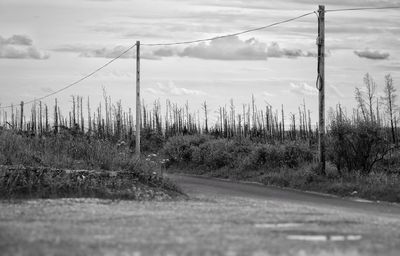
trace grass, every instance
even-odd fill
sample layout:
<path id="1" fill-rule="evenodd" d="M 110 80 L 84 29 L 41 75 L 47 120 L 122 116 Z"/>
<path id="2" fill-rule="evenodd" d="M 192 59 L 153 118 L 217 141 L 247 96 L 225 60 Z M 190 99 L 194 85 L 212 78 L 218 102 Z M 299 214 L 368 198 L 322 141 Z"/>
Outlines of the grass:
<path id="1" fill-rule="evenodd" d="M 400 202 L 400 174 L 389 174 L 382 172 L 373 172 L 367 175 L 362 175 L 359 173 L 351 173 L 342 176 L 338 175 L 334 167 L 329 167 L 330 171 L 327 176 L 319 175 L 315 170 L 316 166 L 310 165 L 296 170 L 286 169 L 282 169 L 278 171 L 269 173 L 252 178 L 265 184 L 319 192 L 333 194 L 344 197 L 358 197 L 373 200 L 396 202 Z"/>
<path id="2" fill-rule="evenodd" d="M 0 246 L 3 255 L 162 255 L 333 255 L 397 255 L 400 246 L 398 242 L 400 223 L 394 216 L 382 215 L 378 217 L 370 212 L 355 213 L 351 209 L 331 207 L 304 202 L 300 204 L 278 199 L 252 198 L 245 198 L 222 194 L 215 195 L 213 188 L 202 191 L 204 195 L 198 193 L 196 200 L 183 200 L 171 202 L 155 202 L 115 201 L 87 199 L 35 200 L 19 203 L 8 203 L 0 200 Z M 288 234 L 307 234 L 362 235 L 363 240 L 352 242 L 313 242 L 286 240 Z M 300 225 L 289 228 L 267 227 L 276 223 L 297 223 Z"/>
<path id="3" fill-rule="evenodd" d="M 179 189 L 168 181 L 164 180 L 155 173 L 151 175 L 145 175 L 134 171 L 118 172 L 90 171 L 86 170 L 72 171 L 48 168 L 27 167 L 19 166 L 0 166 L 0 198 L 6 199 L 27 198 L 77 198 L 84 197 L 112 199 L 145 200 L 168 200 L 180 194 Z"/>
<path id="4" fill-rule="evenodd" d="M 132 157 L 133 153 L 128 146 L 122 143 L 114 143 L 108 140 L 99 139 L 83 135 L 74 135 L 67 132 L 63 132 L 56 135 L 46 136 L 26 136 L 10 131 L 2 131 L 0 134 L 0 164 L 7 165 L 43 166 L 59 168 L 82 169 L 122 170 L 127 168 L 132 162 Z"/>
<path id="5" fill-rule="evenodd" d="M 10 131 L 0 131 L 0 198 L 46 198 L 69 197 L 92 197 L 118 199 L 149 200 L 156 199 L 169 199 L 178 197 L 182 194 L 178 187 L 160 175 L 161 166 L 154 161 L 137 160 L 127 144 L 122 142 L 114 143 L 107 140 L 98 139 L 82 135 L 72 135 L 68 133 L 60 133 L 56 135 L 30 137 Z"/>

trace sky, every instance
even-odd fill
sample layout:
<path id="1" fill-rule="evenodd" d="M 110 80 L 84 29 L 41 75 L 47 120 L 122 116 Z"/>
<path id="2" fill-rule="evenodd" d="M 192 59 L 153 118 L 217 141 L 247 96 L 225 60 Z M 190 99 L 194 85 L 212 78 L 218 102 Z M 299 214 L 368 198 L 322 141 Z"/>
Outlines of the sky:
<path id="1" fill-rule="evenodd" d="M 139 40 L 142 44 L 163 43 L 207 38 L 236 32 L 266 25 L 317 10 L 319 4 L 325 4 L 327 9 L 363 7 L 400 6 L 400 0 L 328 0 L 324 1 L 298 0 L 279 1 L 275 0 L 82 0 L 57 1 L 53 0 L 0 0 L 0 102 L 3 106 L 31 100 L 53 92 L 79 79 L 106 63 Z M 162 104 L 167 99 L 180 104 L 189 103 L 191 110 L 197 111 L 205 100 L 213 113 L 220 106 L 229 105 L 231 99 L 238 108 L 250 102 L 253 94 L 259 106 L 270 105 L 278 109 L 283 105 L 286 112 L 297 113 L 299 106 L 305 102 L 316 122 L 318 106 L 318 92 L 315 85 L 317 74 L 316 42 L 317 32 L 317 16 L 313 14 L 298 20 L 270 28 L 238 36 L 195 44 L 172 46 L 141 46 L 141 96 L 150 107 L 157 98 Z M 364 75 L 368 72 L 378 84 L 378 94 L 383 90 L 385 74 L 391 74 L 396 88 L 400 90 L 400 9 L 394 9 L 326 13 L 326 109 L 340 103 L 350 111 L 355 106 L 354 95 L 355 87 L 362 87 Z M 135 108 L 135 53 L 131 51 L 88 79 L 56 95 L 61 105 L 67 108 L 71 105 L 71 95 L 89 96 L 93 105 L 102 100 L 104 90 L 115 101 L 120 100 L 125 108 Z M 43 101 L 51 106 L 55 100 L 53 96 Z"/>

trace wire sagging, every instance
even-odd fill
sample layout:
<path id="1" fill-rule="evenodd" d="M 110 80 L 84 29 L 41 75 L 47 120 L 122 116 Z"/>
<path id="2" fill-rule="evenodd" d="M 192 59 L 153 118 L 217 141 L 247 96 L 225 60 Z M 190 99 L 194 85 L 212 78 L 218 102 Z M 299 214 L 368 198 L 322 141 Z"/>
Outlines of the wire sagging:
<path id="1" fill-rule="evenodd" d="M 175 42 L 167 43 L 143 43 L 140 45 L 147 46 L 167 46 L 176 45 L 191 44 L 196 43 L 216 40 L 218 39 L 236 36 L 252 32 L 261 30 L 282 24 L 291 22 L 298 19 L 314 14 L 318 15 L 315 10 L 311 12 L 307 13 L 288 19 L 273 23 L 263 26 L 234 33 L 213 37 L 201 39 L 186 41 Z M 74 86 L 92 76 L 112 63 L 116 60 L 120 58 L 125 54 L 131 50 L 132 48 L 136 47 L 136 43 L 129 47 L 120 54 L 103 65 L 81 78 L 53 92 L 43 96 L 23 103 L 26 104 L 30 104 L 44 99 L 54 95 Z M 349 8 L 325 10 L 325 13 L 332 12 L 359 11 L 362 10 L 372 10 L 395 9 L 400 9 L 400 6 L 388 6 L 386 7 L 369 7 L 353 8 Z M 0 109 L 10 108 L 14 105 L 0 106 Z"/>
<path id="2" fill-rule="evenodd" d="M 314 11 L 296 17 L 277 22 L 264 26 L 251 29 L 242 31 L 235 33 L 218 36 L 209 38 L 193 40 L 189 41 L 185 41 L 168 43 L 144 43 L 140 45 L 151 46 L 165 46 L 176 45 L 189 44 L 215 40 L 228 37 L 236 36 L 256 31 L 261 30 L 275 26 L 293 21 L 310 15 L 314 13 Z"/>
<path id="3" fill-rule="evenodd" d="M 57 90 L 53 92 L 39 98 L 25 102 L 23 103 L 26 104 L 30 104 L 44 99 L 54 95 L 67 89 L 83 81 L 92 76 L 109 65 L 116 60 L 120 58 L 125 54 L 131 50 L 132 48 L 136 47 L 136 42 L 135 44 L 131 46 L 125 50 L 120 54 L 103 65 L 81 78 L 72 83 L 68 84 L 68 85 Z M 11 108 L 12 106 L 13 105 L 10 105 L 6 106 L 0 107 L 0 109 Z"/>

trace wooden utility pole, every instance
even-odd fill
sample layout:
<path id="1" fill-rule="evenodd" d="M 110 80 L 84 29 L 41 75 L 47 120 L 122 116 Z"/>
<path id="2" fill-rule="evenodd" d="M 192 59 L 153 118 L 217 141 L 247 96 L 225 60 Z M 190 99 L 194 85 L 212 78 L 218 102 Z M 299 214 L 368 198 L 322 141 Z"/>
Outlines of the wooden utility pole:
<path id="1" fill-rule="evenodd" d="M 325 69 L 325 10 L 325 6 L 320 4 L 318 12 L 318 36 L 317 40 L 318 50 L 318 81 L 317 81 L 319 93 L 319 130 L 318 128 L 319 134 L 319 152 L 320 170 L 322 174 L 325 174 L 325 113 Z"/>
<path id="2" fill-rule="evenodd" d="M 136 153 L 138 160 L 140 157 L 140 140 L 141 120 L 141 114 L 140 93 L 140 41 L 137 41 L 136 44 L 136 95 Z"/>

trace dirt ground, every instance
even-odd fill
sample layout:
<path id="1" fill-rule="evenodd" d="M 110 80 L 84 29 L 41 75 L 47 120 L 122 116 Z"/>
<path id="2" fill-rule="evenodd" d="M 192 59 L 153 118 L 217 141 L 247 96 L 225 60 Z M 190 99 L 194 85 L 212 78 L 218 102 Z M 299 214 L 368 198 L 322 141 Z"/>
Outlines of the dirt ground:
<path id="1" fill-rule="evenodd" d="M 326 203 L 298 198 L 292 198 L 265 190 L 266 197 L 256 196 L 250 192 L 235 193 L 235 184 L 226 189 L 222 183 L 208 183 L 201 180 L 180 178 L 175 178 L 192 199 L 168 202 L 145 202 L 84 199 L 32 200 L 13 202 L 0 201 L 0 255 L 169 255 L 299 255 L 400 255 L 400 218 L 398 206 L 388 206 L 380 213 L 380 206 L 350 207 L 351 202 L 346 201 L 343 205 Z"/>

